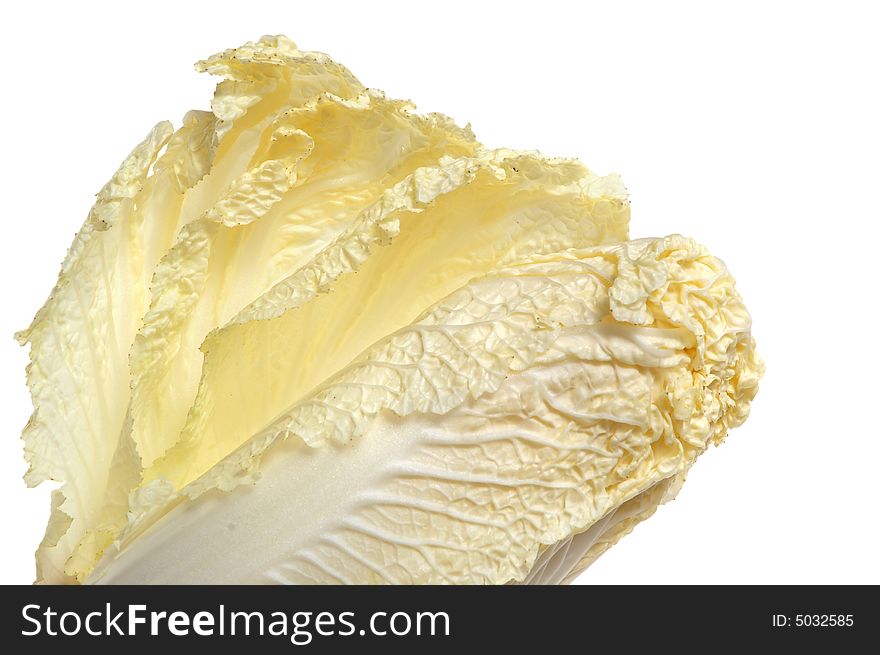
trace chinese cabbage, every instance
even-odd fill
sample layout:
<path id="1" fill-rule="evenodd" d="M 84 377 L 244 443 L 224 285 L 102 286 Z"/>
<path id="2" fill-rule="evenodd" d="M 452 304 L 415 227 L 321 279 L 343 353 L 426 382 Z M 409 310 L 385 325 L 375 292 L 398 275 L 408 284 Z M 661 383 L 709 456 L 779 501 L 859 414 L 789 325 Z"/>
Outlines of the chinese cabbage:
<path id="1" fill-rule="evenodd" d="M 687 237 L 628 240 L 629 206 L 619 177 L 596 175 L 579 162 L 481 145 L 471 131 L 438 114 L 418 115 L 412 105 L 368 88 L 326 55 L 301 51 L 285 37 L 266 37 L 200 62 L 196 68 L 222 77 L 208 111 L 189 111 L 178 130 L 158 123 L 103 189 L 62 266 L 57 286 L 19 341 L 32 345 L 28 377 L 35 410 L 24 432 L 28 485 L 57 480 L 46 534 L 37 553 L 37 580 L 45 583 L 242 582 L 317 583 L 558 583 L 569 581 L 676 492 L 697 456 L 746 418 L 763 366 L 754 349 L 749 316 L 724 265 Z"/>

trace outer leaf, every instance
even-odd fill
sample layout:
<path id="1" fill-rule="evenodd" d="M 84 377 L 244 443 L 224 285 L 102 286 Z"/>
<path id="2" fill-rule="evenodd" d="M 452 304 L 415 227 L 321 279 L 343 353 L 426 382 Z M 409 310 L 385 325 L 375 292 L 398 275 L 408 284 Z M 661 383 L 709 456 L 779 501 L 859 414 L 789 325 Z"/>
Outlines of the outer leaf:
<path id="1" fill-rule="evenodd" d="M 125 252 L 138 256 L 142 248 L 142 235 L 135 217 L 134 200 L 141 191 L 157 153 L 171 136 L 171 125 L 160 122 L 122 164 L 118 171 L 99 193 L 97 201 L 71 247 L 54 290 L 28 329 L 16 335 L 21 344 L 31 343 L 31 361 L 27 373 L 35 410 L 23 434 L 26 457 L 31 467 L 25 477 L 30 486 L 51 478 L 66 483 L 53 500 L 51 539 L 46 540 L 37 564 L 42 573 L 55 575 L 64 569 L 64 557 L 100 503 L 116 441 L 106 435 L 118 435 L 127 401 L 128 377 L 125 354 L 140 317 L 139 272 Z M 64 534 L 58 534 L 65 521 L 69 527 Z"/>
<path id="2" fill-rule="evenodd" d="M 706 447 L 744 419 L 763 366 L 754 351 L 749 318 L 723 265 L 689 239 L 670 237 L 532 258 L 474 281 L 440 302 L 407 328 L 386 337 L 159 510 L 162 522 L 142 525 L 121 543 L 121 553 L 106 557 L 93 580 L 104 582 L 194 582 L 495 583 L 568 579 L 677 490 L 688 467 Z M 216 488 L 235 478 L 245 479 L 262 458 L 258 483 L 221 494 Z M 625 310 L 651 316 L 650 326 L 613 318 Z"/>

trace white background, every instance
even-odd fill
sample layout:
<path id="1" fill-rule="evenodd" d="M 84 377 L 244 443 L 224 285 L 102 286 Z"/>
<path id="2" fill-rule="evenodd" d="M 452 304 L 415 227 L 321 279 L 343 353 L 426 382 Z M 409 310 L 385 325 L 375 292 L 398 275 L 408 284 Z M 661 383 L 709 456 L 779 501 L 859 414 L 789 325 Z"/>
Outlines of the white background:
<path id="1" fill-rule="evenodd" d="M 734 3 L 726 10 L 705 3 L 465 2 L 162 2 L 134 3 L 6 3 L 2 28 L 3 69 L 0 105 L 2 187 L 0 352 L 2 551 L 2 583 L 31 583 L 34 555 L 48 512 L 48 489 L 26 490 L 19 432 L 31 410 L 23 372 L 27 356 L 10 335 L 27 325 L 54 283 L 62 257 L 99 189 L 135 143 L 161 118 L 179 122 L 187 108 L 207 108 L 215 80 L 192 71 L 193 61 L 268 33 L 286 33 L 303 49 L 322 50 L 348 66 L 364 83 L 472 125 L 483 143 L 578 157 L 599 173 L 619 172 L 631 191 L 633 237 L 680 232 L 703 242 L 731 268 L 754 319 L 754 333 L 768 369 L 748 423 L 698 461 L 680 495 L 606 554 L 579 581 L 586 583 L 879 583 L 878 466 L 880 459 L 880 331 L 878 327 L 878 183 L 880 168 L 877 18 L 866 3 Z"/>

